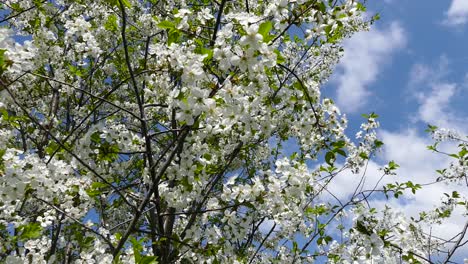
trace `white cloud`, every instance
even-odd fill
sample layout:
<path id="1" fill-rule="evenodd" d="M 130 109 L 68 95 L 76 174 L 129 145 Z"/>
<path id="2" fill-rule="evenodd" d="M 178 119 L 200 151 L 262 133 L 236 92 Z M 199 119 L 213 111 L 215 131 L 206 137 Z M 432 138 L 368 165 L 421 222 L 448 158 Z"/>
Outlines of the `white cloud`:
<path id="1" fill-rule="evenodd" d="M 417 115 L 414 115 L 413 121 L 419 121 L 441 127 L 458 130 L 464 132 L 468 131 L 468 119 L 451 107 L 452 101 L 456 96 L 460 96 L 465 89 L 463 83 L 459 84 L 457 83 L 449 82 L 445 79 L 450 72 L 449 68 L 450 62 L 445 56 L 441 56 L 437 65 L 433 67 L 423 64 L 418 63 L 413 66 L 409 76 L 408 89 L 411 97 L 416 99 L 418 103 Z"/>
<path id="2" fill-rule="evenodd" d="M 337 101 L 341 109 L 347 112 L 353 112 L 357 111 L 364 106 L 370 94 L 367 87 L 375 81 L 381 71 L 383 66 L 389 62 L 394 52 L 404 47 L 406 42 L 405 30 L 396 22 L 386 28 L 382 29 L 374 27 L 368 32 L 362 32 L 358 33 L 344 43 L 345 49 L 345 54 L 337 68 L 335 74 L 332 78 L 332 82 L 337 84 Z"/>
<path id="3" fill-rule="evenodd" d="M 464 24 L 468 22 L 468 1 L 466 0 L 452 0 L 451 4 L 447 12 L 446 13 L 446 19 L 444 22 L 449 25 L 459 25 Z"/>
<path id="4" fill-rule="evenodd" d="M 414 64 L 410 72 L 408 86 L 412 89 L 420 85 L 431 83 L 440 82 L 443 78 L 447 76 L 449 72 L 449 60 L 445 55 L 441 55 L 438 60 L 436 67 L 431 67 L 425 64 L 419 63 Z"/>
<path id="5" fill-rule="evenodd" d="M 384 176 L 379 185 L 379 187 L 388 183 L 413 181 L 415 183 L 426 183 L 436 181 L 438 174 L 434 171 L 448 166 L 450 158 L 433 153 L 426 148 L 433 143 L 428 137 L 423 137 L 418 134 L 415 129 L 403 130 L 405 131 L 391 132 L 383 130 L 379 132 L 379 136 L 385 144 L 383 149 L 378 154 L 379 159 L 387 162 L 392 160 L 401 165 L 396 176 Z M 336 198 L 344 201 L 352 195 L 359 184 L 362 176 L 365 175 L 364 190 L 371 190 L 377 183 L 383 174 L 382 168 L 386 164 L 380 164 L 374 161 L 370 161 L 367 166 L 366 171 L 356 175 L 348 171 L 338 174 L 328 187 L 329 191 L 334 194 Z M 430 210 L 434 204 L 440 201 L 440 195 L 444 193 L 439 191 L 438 187 L 428 186 L 429 193 L 427 194 L 422 191 L 421 195 L 412 198 L 415 203 L 419 205 L 419 209 L 412 212 L 413 213 L 423 210 Z M 443 146 L 449 150 L 454 150 L 453 146 Z M 450 188 L 443 184 L 442 189 Z M 433 196 L 428 194 L 432 192 Z"/>
<path id="6" fill-rule="evenodd" d="M 457 86 L 451 83 L 441 83 L 432 85 L 432 90 L 429 95 L 425 94 L 419 94 L 418 96 L 421 103 L 418 111 L 419 119 L 422 121 L 432 125 L 435 125 L 446 128 L 453 128 L 454 125 L 458 126 L 459 125 L 456 121 L 457 117 L 454 114 L 449 107 L 452 97 L 456 94 Z"/>
<path id="7" fill-rule="evenodd" d="M 327 187 L 327 193 L 325 193 L 326 199 L 329 199 L 331 202 L 336 203 L 338 198 L 341 202 L 345 202 L 356 192 L 357 194 L 361 190 L 361 186 L 364 189 L 368 189 L 374 186 L 379 179 L 379 175 L 383 175 L 379 168 L 383 167 L 374 162 L 370 161 L 367 166 L 366 171 L 358 174 L 354 174 L 349 170 L 345 170 L 344 172 L 337 174 Z"/>
<path id="8" fill-rule="evenodd" d="M 446 162 L 446 161 L 439 156 L 435 155 L 425 148 L 432 143 L 428 138 L 420 137 L 414 128 L 397 132 L 391 132 L 383 130 L 379 134 L 385 144 L 383 150 L 382 156 L 383 160 L 394 160 L 401 166 L 400 169 L 406 170 L 404 176 L 409 179 L 410 178 L 422 180 L 426 182 L 430 180 L 428 177 L 435 174 L 435 169 L 440 169 L 440 166 Z M 427 172 L 431 172 L 429 175 Z"/>

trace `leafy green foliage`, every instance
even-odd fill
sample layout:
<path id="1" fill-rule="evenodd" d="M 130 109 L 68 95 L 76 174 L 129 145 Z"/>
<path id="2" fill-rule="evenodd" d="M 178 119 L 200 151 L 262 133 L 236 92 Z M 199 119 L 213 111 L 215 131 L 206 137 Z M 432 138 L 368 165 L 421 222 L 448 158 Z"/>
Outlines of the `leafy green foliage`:
<path id="1" fill-rule="evenodd" d="M 270 35 L 270 32 L 272 28 L 272 22 L 270 21 L 264 21 L 266 22 L 261 23 L 259 27 L 258 33 L 261 35 L 262 35 L 263 39 L 264 42 L 267 43 L 272 39 L 273 39 L 274 35 Z"/>
<path id="2" fill-rule="evenodd" d="M 36 239 L 42 235 L 42 228 L 40 224 L 41 223 L 27 223 L 29 224 L 18 226 L 19 237 L 22 240 Z"/>
<path id="3" fill-rule="evenodd" d="M 0 49 L 0 76 L 5 72 L 7 68 L 11 66 L 13 63 L 13 61 L 8 59 L 6 59 L 5 54 L 6 50 L 4 49 Z"/>

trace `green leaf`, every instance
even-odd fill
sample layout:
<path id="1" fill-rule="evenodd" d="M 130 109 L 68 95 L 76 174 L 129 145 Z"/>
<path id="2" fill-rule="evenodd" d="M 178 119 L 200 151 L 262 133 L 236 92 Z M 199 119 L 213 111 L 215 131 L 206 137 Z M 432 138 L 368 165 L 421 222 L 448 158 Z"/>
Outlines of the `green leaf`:
<path id="1" fill-rule="evenodd" d="M 100 133 L 98 132 L 96 132 L 92 134 L 90 138 L 93 143 L 99 144 L 101 142 Z"/>
<path id="2" fill-rule="evenodd" d="M 70 64 L 68 67 L 70 71 L 72 74 L 72 75 L 80 77 L 84 76 L 83 75 L 83 74 L 82 70 L 78 67 Z"/>
<path id="3" fill-rule="evenodd" d="M 89 197 L 93 198 L 97 197 L 102 194 L 102 191 L 95 189 L 87 189 L 85 190 Z"/>
<path id="4" fill-rule="evenodd" d="M 4 55 L 7 50 L 5 49 L 0 49 L 0 75 L 4 73 L 8 67 L 10 67 L 13 63 L 13 61 L 6 59 Z"/>
<path id="5" fill-rule="evenodd" d="M 394 197 L 397 198 L 404 193 L 401 191 L 397 191 L 394 193 Z"/>
<path id="6" fill-rule="evenodd" d="M 359 155 L 359 157 L 363 158 L 361 159 L 367 159 L 365 160 L 369 159 L 369 158 L 367 154 L 363 152 L 362 151 Z"/>
<path id="7" fill-rule="evenodd" d="M 107 0 L 105 1 L 111 5 L 111 6 L 115 6 L 120 7 L 120 3 L 119 0 Z M 130 4 L 129 0 L 121 0 L 122 3 L 125 7 L 130 8 L 131 8 L 131 4 Z"/>
<path id="8" fill-rule="evenodd" d="M 400 167 L 398 164 L 393 161 L 390 161 L 388 165 L 388 167 L 390 170 L 394 170 L 398 168 L 399 167 Z"/>
<path id="9" fill-rule="evenodd" d="M 378 118 L 380 116 L 373 112 L 369 114 L 361 114 L 361 116 L 367 119 L 373 118 L 374 119 Z"/>
<path id="10" fill-rule="evenodd" d="M 291 160 L 293 160 L 297 158 L 298 154 L 297 152 L 293 152 L 291 156 L 290 157 Z"/>
<path id="11" fill-rule="evenodd" d="M 153 264 L 158 263 L 157 261 L 157 257 L 155 256 L 141 256 L 141 258 L 139 260 L 138 264 Z"/>
<path id="12" fill-rule="evenodd" d="M 331 143 L 332 146 L 336 148 L 343 148 L 346 144 L 347 143 L 343 140 L 342 140 L 335 142 Z"/>
<path id="13" fill-rule="evenodd" d="M 171 30 L 169 30 L 168 35 L 168 45 L 171 45 L 173 43 L 177 43 L 179 40 L 181 35 L 179 30 L 173 29 Z"/>
<path id="14" fill-rule="evenodd" d="M 93 198 L 98 196 L 102 194 L 104 189 L 108 187 L 108 184 L 107 184 L 100 182 L 94 182 L 91 184 L 91 188 L 85 190 L 88 195 Z"/>
<path id="15" fill-rule="evenodd" d="M 331 152 L 327 152 L 325 156 L 325 160 L 327 164 L 332 165 L 333 165 L 333 164 L 335 160 L 335 155 L 334 153 L 330 151 Z"/>
<path id="16" fill-rule="evenodd" d="M 277 49 L 275 49 L 274 52 L 276 53 L 277 57 L 277 64 L 281 64 L 285 62 L 286 61 L 284 57 L 282 56 L 281 52 Z"/>
<path id="17" fill-rule="evenodd" d="M 203 158 L 209 161 L 211 160 L 212 156 L 210 153 L 205 153 L 204 155 L 203 153 Z"/>
<path id="18" fill-rule="evenodd" d="M 366 11 L 366 7 L 362 4 L 363 3 L 357 2 L 356 9 L 357 7 L 357 10 L 364 12 Z"/>
<path id="19" fill-rule="evenodd" d="M 347 156 L 345 151 L 344 151 L 341 149 L 336 149 L 333 151 L 339 154 L 344 157 L 346 157 Z"/>
<path id="20" fill-rule="evenodd" d="M 414 256 L 412 252 L 409 252 L 408 255 L 403 255 L 402 258 L 404 260 L 408 263 L 420 264 L 421 262 L 416 258 Z"/>
<path id="21" fill-rule="evenodd" d="M 293 241 L 293 252 L 297 252 L 298 250 L 298 245 L 296 241 Z"/>
<path id="22" fill-rule="evenodd" d="M 359 232 L 370 236 L 372 234 L 362 222 L 363 221 L 357 221 L 356 224 L 356 230 L 359 231 Z"/>
<path id="23" fill-rule="evenodd" d="M 376 21 L 380 20 L 381 16 L 380 18 L 380 14 L 376 13 L 378 14 L 376 14 L 372 17 L 372 21 Z"/>
<path id="24" fill-rule="evenodd" d="M 325 13 L 326 11 L 326 7 L 324 3 L 323 2 L 319 2 L 318 4 L 318 8 L 320 12 Z"/>
<path id="25" fill-rule="evenodd" d="M 205 43 L 199 39 L 195 40 L 195 41 L 197 45 L 194 51 L 195 51 L 195 53 L 207 56 L 204 58 L 204 62 L 207 63 L 211 62 L 211 60 L 213 56 L 213 50 L 205 47 Z"/>
<path id="26" fill-rule="evenodd" d="M 22 12 L 24 10 L 21 6 L 20 3 L 11 3 L 11 5 L 10 6 L 13 11 L 18 12 Z"/>
<path id="27" fill-rule="evenodd" d="M 130 4 L 129 0 L 120 0 L 123 5 L 128 8 L 131 8 L 131 2 Z"/>
<path id="28" fill-rule="evenodd" d="M 108 187 L 108 184 L 100 182 L 93 182 L 91 185 L 91 187 L 97 189 L 101 188 L 105 188 Z"/>
<path id="29" fill-rule="evenodd" d="M 133 248 L 135 263 L 140 263 L 140 259 L 142 258 L 140 253 L 143 249 L 143 247 L 140 241 L 133 237 L 129 237 L 131 238 L 129 239 L 133 247 Z"/>
<path id="30" fill-rule="evenodd" d="M 5 63 L 4 54 L 6 51 L 6 49 L 0 49 L 0 67 L 3 67 L 4 63 Z"/>
<path id="31" fill-rule="evenodd" d="M 40 237 L 42 232 L 42 228 L 39 223 L 29 223 L 31 224 L 23 225 L 19 227 L 20 233 L 19 237 L 22 239 L 26 240 L 33 239 Z"/>
<path id="32" fill-rule="evenodd" d="M 41 8 L 44 2 L 45 1 L 39 0 L 33 0 L 33 3 L 36 7 Z"/>
<path id="33" fill-rule="evenodd" d="M 317 216 L 325 214 L 329 212 L 327 207 L 324 205 L 318 205 L 314 207 L 308 207 L 305 209 L 305 213 L 311 215 L 315 215 Z"/>
<path id="34" fill-rule="evenodd" d="M 108 16 L 106 21 L 104 25 L 104 28 L 107 30 L 112 31 L 116 31 L 118 30 L 117 17 L 115 14 L 112 14 Z"/>
<path id="35" fill-rule="evenodd" d="M 185 187 L 186 190 L 191 191 L 193 190 L 193 184 L 190 182 L 189 181 L 188 177 L 182 177 L 180 181 L 180 184 L 184 187 Z"/>
<path id="36" fill-rule="evenodd" d="M 162 29 L 174 29 L 175 27 L 174 23 L 170 21 L 166 20 L 163 21 L 157 24 L 158 27 Z"/>
<path id="37" fill-rule="evenodd" d="M 462 149 L 458 154 L 459 157 L 464 157 L 468 152 L 466 148 L 462 148 Z"/>
<path id="38" fill-rule="evenodd" d="M 379 140 L 375 140 L 374 143 L 376 148 L 379 148 L 385 144 L 383 142 Z"/>
<path id="39" fill-rule="evenodd" d="M 265 42 L 269 42 L 270 38 L 269 33 L 272 28 L 272 24 L 271 21 L 267 21 L 260 24 L 259 28 L 258 33 L 263 36 L 263 41 Z"/>
<path id="40" fill-rule="evenodd" d="M 424 131 L 427 132 L 435 132 L 438 128 L 439 127 L 428 124 L 428 128 Z"/>
<path id="41" fill-rule="evenodd" d="M 430 145 L 428 146 L 427 147 L 428 150 L 436 151 L 437 150 L 435 145 Z"/>

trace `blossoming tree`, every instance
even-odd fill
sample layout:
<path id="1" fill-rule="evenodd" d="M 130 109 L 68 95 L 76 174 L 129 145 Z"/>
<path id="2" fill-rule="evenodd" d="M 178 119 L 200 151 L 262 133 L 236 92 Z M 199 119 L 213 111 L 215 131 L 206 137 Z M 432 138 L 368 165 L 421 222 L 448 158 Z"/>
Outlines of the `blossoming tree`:
<path id="1" fill-rule="evenodd" d="M 367 192 L 359 188 L 345 201 L 336 198 L 326 189 L 338 173 L 348 169 L 359 175 L 369 158 L 382 145 L 374 131 L 378 124 L 375 114 L 367 115 L 358 138 L 352 140 L 344 134 L 347 121 L 330 99 L 320 97 L 320 89 L 342 54 L 341 41 L 356 32 L 366 30 L 373 20 L 364 20 L 364 4 L 354 0 L 229 1 L 187 0 L 183 1 L 129 0 L 4 0 L 0 8 L 0 260 L 9 263 L 308 263 L 318 259 L 339 263 L 365 262 L 398 263 L 402 261 L 424 262 L 437 247 L 434 243 L 428 250 L 417 222 L 405 219 L 388 208 L 379 216 L 365 202 L 375 193 L 397 194 L 406 189 L 417 190 L 420 186 L 410 183 Z M 294 140 L 299 147 L 291 156 L 283 148 L 287 140 Z M 392 162 L 382 170 L 384 175 L 392 174 L 398 165 Z M 349 213 L 355 217 L 351 224 L 339 224 L 350 218 Z"/>

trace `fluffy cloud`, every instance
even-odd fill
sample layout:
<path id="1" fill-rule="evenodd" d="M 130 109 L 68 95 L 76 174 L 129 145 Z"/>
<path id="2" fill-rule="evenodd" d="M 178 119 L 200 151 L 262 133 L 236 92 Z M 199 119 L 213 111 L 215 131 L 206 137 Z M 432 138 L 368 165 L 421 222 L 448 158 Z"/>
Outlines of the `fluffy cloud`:
<path id="1" fill-rule="evenodd" d="M 435 65 L 436 66 L 432 66 L 432 67 L 422 63 L 418 63 L 414 64 L 410 72 L 409 80 L 408 85 L 411 90 L 419 86 L 439 82 L 445 78 L 449 73 L 449 60 L 445 55 L 441 55 Z"/>
<path id="2" fill-rule="evenodd" d="M 431 139 L 421 136 L 414 128 L 402 131 L 392 132 L 384 130 L 380 131 L 379 136 L 385 144 L 383 150 L 377 154 L 380 160 L 388 161 L 392 160 L 400 165 L 397 176 L 385 176 L 381 179 L 383 172 L 381 169 L 384 165 L 374 161 L 369 162 L 365 171 L 356 175 L 348 171 L 337 175 L 335 181 L 329 186 L 328 190 L 336 196 L 339 200 L 344 200 L 354 193 L 357 187 L 360 186 L 361 178 L 364 177 L 364 186 L 362 190 L 371 189 L 380 181 L 379 185 L 388 183 L 412 181 L 415 183 L 427 183 L 436 181 L 438 176 L 435 170 L 445 168 L 449 164 L 450 158 L 437 154 L 431 152 L 425 148 L 433 143 Z M 424 206 L 419 206 L 419 210 L 414 211 L 413 213 L 422 210 L 429 210 L 441 199 L 437 194 L 443 195 L 442 191 L 433 192 L 435 190 L 442 190 L 446 191 L 454 186 L 444 185 L 436 188 L 429 186 L 422 191 L 429 190 L 428 194 L 432 192 L 433 196 L 423 194 L 411 198 L 420 205 L 424 203 Z M 453 146 L 447 145 L 445 150 L 450 151 L 455 149 Z"/>
<path id="3" fill-rule="evenodd" d="M 421 103 L 418 111 L 418 115 L 421 121 L 442 127 L 449 128 L 459 124 L 453 121 L 457 119 L 451 110 L 448 106 L 452 98 L 456 94 L 457 86 L 452 83 L 441 83 L 432 85 L 432 89 L 428 95 L 420 94 L 417 96 Z"/>
<path id="4" fill-rule="evenodd" d="M 457 83 L 449 82 L 445 79 L 450 72 L 449 67 L 449 61 L 445 56 L 441 56 L 437 65 L 433 67 L 423 64 L 415 64 L 410 73 L 408 85 L 410 95 L 418 101 L 418 110 L 413 121 L 418 121 L 441 127 L 458 130 L 464 132 L 468 132 L 468 126 L 467 128 L 468 119 L 466 118 L 451 107 L 451 102 L 455 97 L 460 95 L 465 90 L 463 83 Z"/>
<path id="5" fill-rule="evenodd" d="M 368 86 L 376 80 L 384 65 L 388 63 L 395 52 L 405 46 L 406 40 L 405 31 L 396 21 L 385 28 L 381 29 L 374 27 L 368 32 L 360 32 L 344 43 L 345 49 L 345 54 L 337 68 L 336 72 L 332 78 L 332 83 L 337 84 L 337 102 L 341 109 L 347 112 L 354 112 L 361 109 L 365 104 L 369 95 Z"/>
<path id="6" fill-rule="evenodd" d="M 468 1 L 464 0 L 452 0 L 451 4 L 447 12 L 446 13 L 446 18 L 445 23 L 449 25 L 459 25 L 464 24 L 468 22 Z"/>

